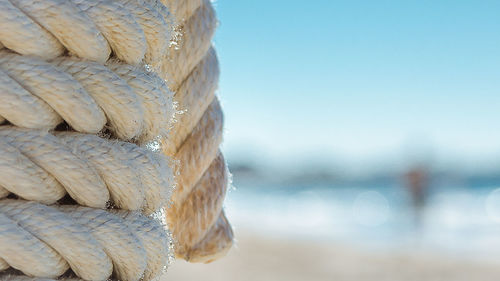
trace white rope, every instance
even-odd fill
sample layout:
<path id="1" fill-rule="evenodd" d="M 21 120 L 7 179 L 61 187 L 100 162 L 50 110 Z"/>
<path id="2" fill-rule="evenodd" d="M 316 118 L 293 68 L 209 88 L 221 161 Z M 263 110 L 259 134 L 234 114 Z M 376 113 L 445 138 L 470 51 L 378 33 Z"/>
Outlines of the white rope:
<path id="1" fill-rule="evenodd" d="M 15 125 L 28 128 L 54 128 L 63 119 L 78 132 L 98 133 L 108 121 L 110 129 L 118 137 L 124 140 L 138 138 L 144 142 L 166 134 L 174 113 L 172 98 L 173 94 L 167 87 L 164 81 L 154 74 L 124 63 L 110 62 L 109 68 L 93 62 L 64 57 L 55 59 L 52 64 L 33 57 L 21 56 L 5 51 L 0 51 L 0 79 L 2 91 L 0 95 L 6 102 L 0 106 L 0 114 Z"/>
<path id="2" fill-rule="evenodd" d="M 181 23 L 188 19 L 198 7 L 202 4 L 203 0 L 162 0 L 163 4 L 172 12 L 175 17 L 176 21 L 179 23 Z"/>
<path id="3" fill-rule="evenodd" d="M 166 76 L 169 87 L 176 91 L 180 85 L 207 52 L 211 45 L 211 39 L 215 31 L 217 23 L 215 12 L 209 0 L 203 0 L 203 4 L 195 10 L 189 19 L 180 26 L 181 37 L 181 41 L 178 46 L 172 46 L 168 57 L 163 62 L 161 72 Z"/>
<path id="4" fill-rule="evenodd" d="M 124 64 L 114 60 L 109 60 L 107 66 L 130 85 L 138 97 L 142 98 L 142 102 L 144 106 L 145 122 L 145 131 L 139 140 L 144 141 L 150 140 L 158 136 L 165 136 L 167 133 L 175 112 L 172 100 L 173 94 L 168 88 L 163 80 L 154 73 L 146 73 L 133 66 Z"/>
<path id="5" fill-rule="evenodd" d="M 96 133 L 100 131 L 106 123 L 106 119 L 104 114 L 94 101 L 90 95 L 83 89 L 82 85 L 75 80 L 68 74 L 58 69 L 49 63 L 33 58 L 17 55 L 3 51 L 0 54 L 0 67 L 12 78 L 32 94 L 42 99 L 48 104 L 65 120 L 74 128 L 79 131 L 90 133 Z"/>
<path id="6" fill-rule="evenodd" d="M 173 202 L 183 202 L 192 189 L 215 158 L 217 154 L 219 145 L 222 141 L 223 125 L 223 117 L 219 102 L 215 99 L 204 114 L 200 121 L 176 154 L 175 158 L 179 161 L 179 174 L 177 178 L 177 187 L 175 192 L 172 197 Z"/>
<path id="7" fill-rule="evenodd" d="M 50 175 L 47 171 L 41 168 L 24 155 L 15 147 L 9 144 L 2 138 L 0 138 L 0 153 L 3 157 L 0 157 L 0 184 L 5 190 L 13 192 L 19 196 L 28 200 L 35 200 L 47 204 L 52 204 L 64 196 L 66 193 L 64 189 L 54 177 Z"/>
<path id="8" fill-rule="evenodd" d="M 217 58 L 210 42 L 217 24 L 214 10 L 209 0 L 46 0 L 42 1 L 18 0 L 0 0 L 0 50 L 0 69 L 0 123 L 7 121 L 20 128 L 0 125 L 0 197 L 17 197 L 47 204 L 57 203 L 67 192 L 80 206 L 48 207 L 35 202 L 7 199 L 0 200 L 0 272 L 10 266 L 28 275 L 42 278 L 58 278 L 70 267 L 79 278 L 87 280 L 103 280 L 111 276 L 123 280 L 150 280 L 159 276 L 172 257 L 172 241 L 164 227 L 155 220 L 126 210 L 138 210 L 150 214 L 167 205 L 172 205 L 166 212 L 175 235 L 182 235 L 177 243 L 181 250 L 178 255 L 190 261 L 207 262 L 225 253 L 232 244 L 233 233 L 222 210 L 222 203 L 228 184 L 226 165 L 218 150 L 222 137 L 223 118 L 219 103 L 214 94 L 219 74 Z M 171 159 L 131 143 L 108 140 L 95 136 L 104 129 L 119 139 L 145 143 L 160 139 L 165 145 L 164 150 L 179 161 L 178 187 L 170 203 L 174 176 Z M 176 111 L 171 90 L 176 90 L 180 110 L 187 112 L 174 125 L 170 125 Z M 64 121 L 77 132 L 47 132 Z M 1 280 L 24 280 L 8 270 L 0 275 Z M 179 42 L 172 38 L 177 31 L 183 34 Z M 123 210 L 103 211 L 107 207 L 117 207 Z M 180 25 L 173 28 L 174 17 Z M 59 57 L 64 53 L 77 57 Z M 174 136 L 168 138 L 169 129 Z"/>
<path id="9" fill-rule="evenodd" d="M 20 127 L 31 128 L 53 128 L 62 122 L 62 118 L 43 100 L 29 92 L 20 85 L 5 72 L 0 69 L 0 96 L 2 101 L 0 104 L 0 113 L 13 124 Z"/>
<path id="10" fill-rule="evenodd" d="M 90 17 L 107 40 L 117 57 L 126 62 L 132 64 L 139 64 L 144 57 L 147 47 L 144 31 L 135 18 L 122 4 L 116 1 L 98 0 L 70 0 L 75 4 Z"/>
<path id="11" fill-rule="evenodd" d="M 167 22 L 160 12 L 144 1 L 139 0 L 116 0 L 125 6 L 134 16 L 138 23 L 143 28 L 148 47 L 146 52 L 145 59 L 147 63 L 155 65 L 164 57 L 169 45 L 171 35 L 169 26 Z"/>
<path id="12" fill-rule="evenodd" d="M 219 75 L 219 65 L 215 51 L 212 47 L 202 60 L 194 69 L 187 79 L 182 84 L 177 91 L 175 95 L 178 110 L 184 113 L 176 115 L 175 120 L 172 125 L 172 128 L 168 137 L 168 141 L 165 141 L 163 148 L 164 152 L 168 155 L 174 155 L 195 127 L 210 104 L 214 99 L 216 90 L 218 85 Z"/>
<path id="13" fill-rule="evenodd" d="M 4 199 L 0 201 L 0 256 L 6 263 L 28 275 L 45 278 L 56 278 L 66 271 L 69 265 L 76 275 L 86 280 L 105 280 L 114 272 L 115 276 L 121 280 L 138 280 L 142 277 L 146 280 L 150 280 L 159 275 L 168 264 L 171 253 L 171 238 L 162 225 L 156 221 L 143 216 L 138 213 L 132 213 L 124 211 L 116 211 L 116 215 L 106 211 L 78 206 L 69 206 L 51 207 L 28 201 Z"/>
<path id="14" fill-rule="evenodd" d="M 45 203 L 53 203 L 61 198 L 66 192 L 81 205 L 99 208 L 104 208 L 110 199 L 115 206 L 128 210 L 143 210 L 148 214 L 156 211 L 170 200 L 170 196 L 173 185 L 173 174 L 166 157 L 156 154 L 151 151 L 126 142 L 111 142 L 93 135 L 87 135 L 67 132 L 57 134 L 57 137 L 45 132 L 2 126 L 0 130 L 0 150 L 4 156 L 0 161 L 0 186 L 9 191 L 23 198 Z"/>
<path id="15" fill-rule="evenodd" d="M 136 95 L 131 87 L 121 78 L 109 69 L 100 64 L 73 58 L 61 57 L 52 61 L 60 69 L 72 75 L 74 79 L 81 83 L 84 88 L 92 97 L 105 113 L 112 131 L 121 139 L 131 139 L 140 135 L 144 129 L 144 108 L 141 98 Z"/>
<path id="16" fill-rule="evenodd" d="M 178 255 L 188 255 L 188 253 L 196 244 L 200 242 L 209 230 L 216 222 L 222 210 L 223 203 L 229 182 L 229 173 L 227 169 L 225 161 L 220 151 L 218 155 L 214 160 L 185 200 L 181 202 L 175 201 L 169 209 L 169 215 L 167 219 L 171 231 L 176 234 L 177 246 L 176 251 Z"/>
<path id="17" fill-rule="evenodd" d="M 109 57 L 111 50 L 106 40 L 89 17 L 70 1 L 64 0 L 46 0 L 42 1 L 20 0 L 9 0 L 22 11 L 55 36 L 70 52 L 75 54 L 80 57 L 101 62 L 105 62 Z"/>
<path id="18" fill-rule="evenodd" d="M 38 24 L 16 7 L 8 0 L 0 0 L 0 30 L 0 42 L 8 48 L 14 50 L 19 53 L 25 55 L 33 55 L 42 57 L 48 59 L 56 57 L 60 55 L 64 52 L 64 48 L 54 36 Z"/>
<path id="19" fill-rule="evenodd" d="M 56 251 L 63 259 L 67 261 L 72 270 L 80 277 L 87 280 L 104 280 L 112 274 L 112 266 L 111 261 L 95 238 L 90 234 L 89 230 L 78 224 L 74 220 L 53 208 L 48 207 L 31 201 L 9 200 L 2 200 L 0 206 L 0 212 L 14 221 L 22 228 L 35 237 L 39 239 Z M 36 274 L 40 277 L 54 277 L 53 275 L 47 276 Z M 2 258 L 8 261 L 8 256 L 2 256 Z M 35 251 L 36 249 L 30 249 L 27 251 Z M 2 244 L 2 248 L 7 245 Z M 45 260 L 45 257 L 40 260 Z"/>

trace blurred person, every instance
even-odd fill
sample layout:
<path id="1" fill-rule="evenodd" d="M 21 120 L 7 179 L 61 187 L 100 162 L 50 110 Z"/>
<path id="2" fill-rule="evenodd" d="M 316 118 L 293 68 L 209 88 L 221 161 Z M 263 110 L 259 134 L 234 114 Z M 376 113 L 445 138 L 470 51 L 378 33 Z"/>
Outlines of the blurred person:
<path id="1" fill-rule="evenodd" d="M 416 228 L 419 229 L 421 225 L 422 211 L 425 207 L 429 185 L 428 169 L 422 165 L 412 166 L 406 173 L 405 176 L 405 185 L 411 197 L 412 203 L 412 207 L 414 218 Z"/>

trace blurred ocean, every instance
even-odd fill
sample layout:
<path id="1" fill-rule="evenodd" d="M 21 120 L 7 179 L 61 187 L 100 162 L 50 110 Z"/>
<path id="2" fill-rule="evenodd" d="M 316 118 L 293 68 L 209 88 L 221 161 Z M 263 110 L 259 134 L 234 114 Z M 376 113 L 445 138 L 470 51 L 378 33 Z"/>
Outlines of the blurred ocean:
<path id="1" fill-rule="evenodd" d="M 478 184 L 474 186 L 434 186 L 429 190 L 426 203 L 420 211 L 414 209 L 407 191 L 404 186 L 397 184 L 380 184 L 340 185 L 318 184 L 314 185 L 254 183 L 245 181 L 229 192 L 225 205 L 228 215 L 236 230 L 249 230 L 266 236 L 333 241 L 375 250 L 431 251 L 490 260 L 500 261 L 500 185 L 490 184 Z"/>

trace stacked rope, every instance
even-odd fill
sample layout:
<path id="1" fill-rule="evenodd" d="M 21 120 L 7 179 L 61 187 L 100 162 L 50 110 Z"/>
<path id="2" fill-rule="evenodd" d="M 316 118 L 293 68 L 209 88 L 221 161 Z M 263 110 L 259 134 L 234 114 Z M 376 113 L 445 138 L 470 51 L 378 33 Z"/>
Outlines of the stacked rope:
<path id="1" fill-rule="evenodd" d="M 216 24 L 213 8 L 208 0 L 43 0 L 0 0 L 0 124 L 0 185 L 0 279 L 5 280 L 27 280 L 20 273 L 40 279 L 49 278 L 80 278 L 86 280 L 105 280 L 111 277 L 120 280 L 151 280 L 157 278 L 173 258 L 173 241 L 160 216 L 166 211 L 168 224 L 174 233 L 179 256 L 193 261 L 208 261 L 224 253 L 232 245 L 232 231 L 222 211 L 222 203 L 228 184 L 228 170 L 218 147 L 222 138 L 222 115 L 219 103 L 214 95 L 219 73 L 216 55 L 209 43 Z M 173 123 L 175 113 L 174 98 L 185 112 Z M 177 190 L 172 194 L 174 183 L 174 163 L 178 162 Z M 179 42 L 172 36 L 179 31 L 183 36 Z M 164 153 L 152 150 L 159 142 Z M 179 29 L 174 23 L 175 18 L 180 22 Z"/>
<path id="2" fill-rule="evenodd" d="M 167 60 L 163 63 L 161 72 L 167 75 L 167 81 L 170 87 L 176 93 L 174 98 L 178 103 L 178 107 L 186 112 L 177 117 L 177 122 L 173 124 L 170 136 L 164 144 L 163 149 L 167 155 L 179 160 L 179 175 L 177 179 L 177 187 L 173 194 L 172 206 L 166 210 L 168 224 L 176 240 L 176 256 L 194 262 L 209 262 L 225 254 L 232 244 L 234 234 L 221 208 L 228 185 L 229 174 L 223 157 L 218 148 L 222 140 L 223 117 L 219 101 L 215 96 L 219 75 L 219 67 L 215 51 L 211 46 L 211 39 L 215 31 L 217 23 L 214 10 L 209 0 L 165 0 L 166 4 L 180 23 L 179 28 L 181 35 L 180 44 L 172 46 Z"/>

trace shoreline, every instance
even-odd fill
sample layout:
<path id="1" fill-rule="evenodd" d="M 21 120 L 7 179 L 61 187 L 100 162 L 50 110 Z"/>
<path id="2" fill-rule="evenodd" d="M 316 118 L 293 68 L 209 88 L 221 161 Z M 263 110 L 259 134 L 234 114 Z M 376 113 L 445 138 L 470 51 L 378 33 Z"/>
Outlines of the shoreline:
<path id="1" fill-rule="evenodd" d="M 464 280 L 497 280 L 500 275 L 500 263 L 492 261 L 473 260 L 467 257 L 420 251 L 380 251 L 332 242 L 303 240 L 285 237 L 281 239 L 276 237 L 268 237 L 249 231 L 238 229 L 236 236 L 238 240 L 227 256 L 210 264 L 191 264 L 178 260 L 169 269 L 162 280 L 246 281 L 254 280 L 265 281 L 333 280 L 340 281 L 414 280 L 452 280 L 457 281 Z"/>

